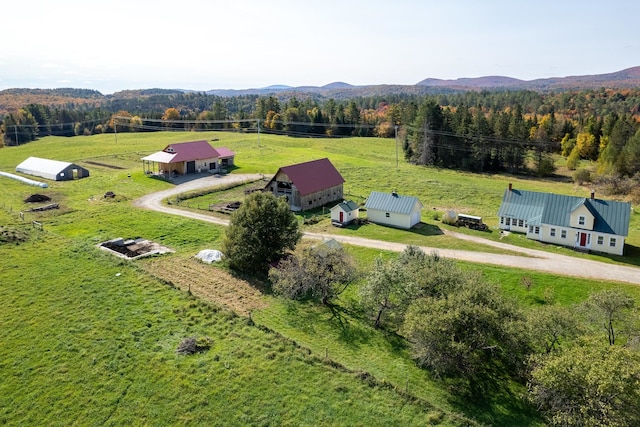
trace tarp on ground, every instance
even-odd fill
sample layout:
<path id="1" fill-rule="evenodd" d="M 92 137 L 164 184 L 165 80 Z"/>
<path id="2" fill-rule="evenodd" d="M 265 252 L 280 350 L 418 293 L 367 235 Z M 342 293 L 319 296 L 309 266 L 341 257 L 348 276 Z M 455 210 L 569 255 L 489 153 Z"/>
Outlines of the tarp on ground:
<path id="1" fill-rule="evenodd" d="M 207 249 L 199 252 L 195 257 L 199 259 L 206 263 L 218 262 L 221 261 L 224 255 L 219 251 L 217 250 Z"/>

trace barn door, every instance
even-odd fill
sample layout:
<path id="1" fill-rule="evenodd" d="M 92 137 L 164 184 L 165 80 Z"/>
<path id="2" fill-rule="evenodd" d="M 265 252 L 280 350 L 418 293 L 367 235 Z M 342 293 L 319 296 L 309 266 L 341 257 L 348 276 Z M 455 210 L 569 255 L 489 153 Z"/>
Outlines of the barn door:
<path id="1" fill-rule="evenodd" d="M 195 165 L 195 161 L 189 161 L 187 162 L 186 163 L 186 173 L 195 173 L 196 170 Z"/>
<path id="2" fill-rule="evenodd" d="M 340 211 L 339 214 L 339 219 L 340 223 L 344 222 L 344 212 Z"/>

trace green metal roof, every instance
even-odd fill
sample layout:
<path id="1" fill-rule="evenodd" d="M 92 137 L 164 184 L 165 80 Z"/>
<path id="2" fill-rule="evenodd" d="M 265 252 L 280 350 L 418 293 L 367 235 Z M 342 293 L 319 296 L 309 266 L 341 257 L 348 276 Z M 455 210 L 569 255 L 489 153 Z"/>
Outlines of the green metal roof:
<path id="1" fill-rule="evenodd" d="M 377 210 L 408 215 L 413 212 L 418 203 L 420 208 L 424 207 L 417 197 L 411 196 L 404 196 L 397 193 L 385 193 L 372 191 L 365 204 L 365 209 Z"/>
<path id="2" fill-rule="evenodd" d="M 502 203 L 497 216 L 524 219 L 531 225 L 535 223 L 554 225 L 561 227 L 570 227 L 570 217 L 572 212 L 584 205 L 594 217 L 594 231 L 599 232 L 624 236 L 628 235 L 631 207 L 629 203 L 554 194 L 512 189 L 510 192 L 507 188 L 504 194 Z"/>
<path id="3" fill-rule="evenodd" d="M 347 212 L 351 212 L 359 209 L 359 205 L 350 199 L 349 201 L 345 201 L 337 204 L 336 206 L 339 206 L 343 211 Z"/>

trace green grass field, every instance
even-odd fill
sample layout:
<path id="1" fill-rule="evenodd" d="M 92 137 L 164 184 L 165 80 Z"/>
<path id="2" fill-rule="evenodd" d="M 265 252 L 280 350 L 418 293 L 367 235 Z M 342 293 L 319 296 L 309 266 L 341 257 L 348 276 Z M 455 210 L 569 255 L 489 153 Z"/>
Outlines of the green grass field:
<path id="1" fill-rule="evenodd" d="M 97 249 L 95 244 L 116 237 L 143 237 L 173 248 L 177 253 L 163 257 L 189 257 L 204 248 L 218 248 L 225 231 L 222 227 L 133 208 L 131 200 L 172 185 L 144 176 L 139 158 L 174 142 L 218 139 L 213 146 L 225 146 L 237 152 L 235 173 L 274 173 L 279 166 L 328 156 L 347 180 L 346 193 L 360 201 L 373 189 L 417 195 L 425 205 L 425 232 L 412 234 L 373 226 L 345 233 L 363 232 L 369 237 L 444 247 L 457 244 L 434 231 L 443 225 L 433 219 L 433 212 L 453 209 L 483 216 L 493 226 L 503 190 L 512 181 L 517 188 L 587 195 L 589 189 L 552 181 L 537 181 L 514 177 L 478 175 L 418 167 L 395 161 L 395 141 L 382 139 L 312 140 L 239 133 L 172 133 L 132 134 L 104 135 L 70 138 L 50 138 L 0 150 L 0 171 L 11 172 L 28 155 L 76 162 L 90 169 L 91 177 L 73 182 L 49 182 L 50 188 L 41 190 L 0 176 L 0 299 L 4 302 L 0 317 L 0 424 L 15 425 L 191 425 L 475 425 L 542 425 L 534 411 L 522 403 L 524 388 L 512 385 L 480 402 L 461 402 L 454 391 L 414 366 L 401 339 L 373 329 L 355 308 L 357 285 L 341 296 L 339 313 L 310 304 L 289 303 L 265 294 L 266 308 L 252 314 L 254 324 L 211 302 L 200 300 L 145 272 L 146 260 L 127 262 Z M 507 293 L 530 305 L 538 304 L 549 287 L 560 304 L 581 302 L 591 291 L 623 285 L 466 264 L 464 268 L 481 269 L 486 278 L 500 284 Z M 190 356 L 177 355 L 175 351 L 183 337 L 211 337 L 211 350 Z M 47 194 L 61 209 L 31 214 L 23 200 L 33 193 Z M 381 251 L 348 247 L 365 269 Z M 632 249 L 640 244 L 640 219 L 634 214 L 630 239 Z M 525 273 L 535 285 L 527 292 L 519 283 Z M 623 287 L 640 300 L 638 288 Z M 325 219 L 313 227 L 320 231 L 327 227 Z M 33 219 L 43 224 L 43 231 L 32 227 Z M 104 199 L 106 191 L 114 191 L 116 199 Z"/>

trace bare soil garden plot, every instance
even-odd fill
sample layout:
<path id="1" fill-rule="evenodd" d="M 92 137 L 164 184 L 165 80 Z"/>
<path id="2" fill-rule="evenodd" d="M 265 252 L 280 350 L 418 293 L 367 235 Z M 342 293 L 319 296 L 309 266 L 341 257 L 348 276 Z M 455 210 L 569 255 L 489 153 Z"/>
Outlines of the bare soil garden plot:
<path id="1" fill-rule="evenodd" d="M 247 316 L 253 310 L 265 308 L 267 305 L 261 292 L 246 281 L 235 277 L 227 271 L 203 263 L 195 258 L 182 258 L 170 257 L 143 263 L 143 268 L 150 274 L 184 291 L 189 291 L 199 298 L 227 308 L 240 315 Z"/>

